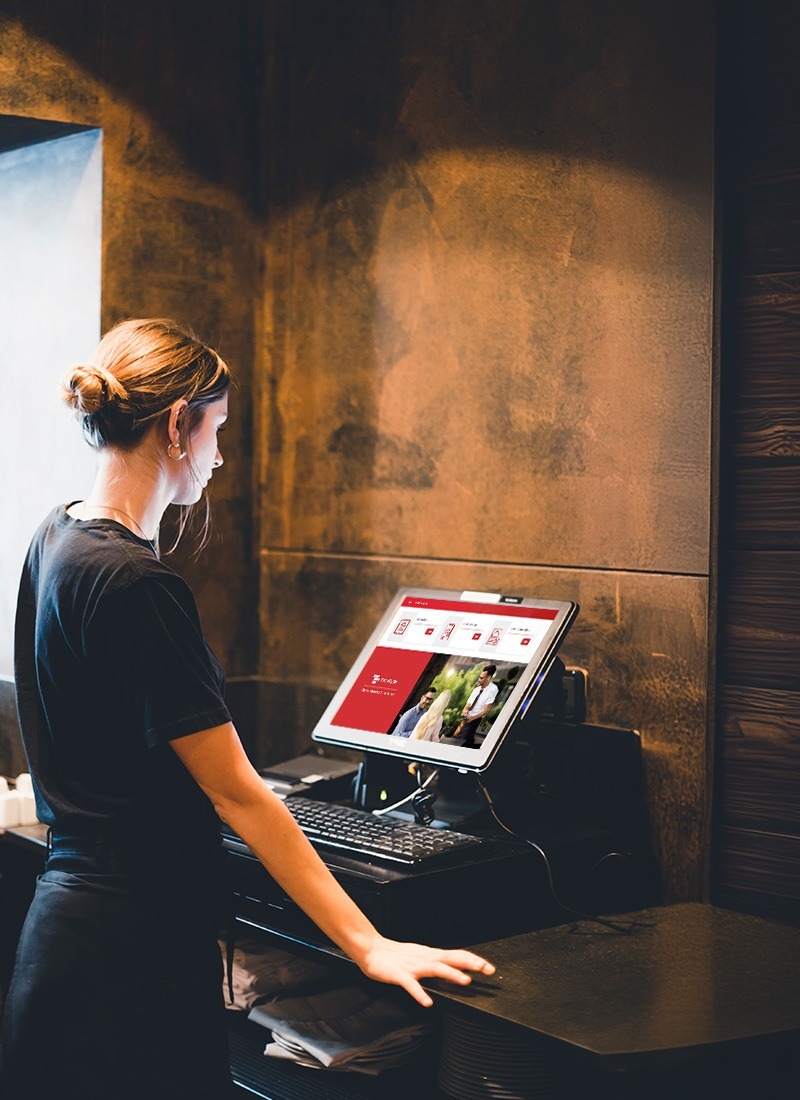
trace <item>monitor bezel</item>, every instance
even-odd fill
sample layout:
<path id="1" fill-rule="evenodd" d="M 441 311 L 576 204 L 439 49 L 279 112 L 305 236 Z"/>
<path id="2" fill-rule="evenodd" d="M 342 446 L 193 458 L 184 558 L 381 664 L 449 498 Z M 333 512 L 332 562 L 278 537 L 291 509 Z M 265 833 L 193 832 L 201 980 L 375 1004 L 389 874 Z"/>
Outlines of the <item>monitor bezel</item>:
<path id="1" fill-rule="evenodd" d="M 313 730 L 312 738 L 317 741 L 356 751 L 375 752 L 435 766 L 480 773 L 488 768 L 509 731 L 520 716 L 524 714 L 544 681 L 564 637 L 578 613 L 578 605 L 574 601 L 554 600 L 486 592 L 481 593 L 405 586 L 398 590 Z M 495 721 L 489 734 L 480 746 L 472 748 L 398 738 L 385 734 L 332 725 L 332 719 L 338 712 L 402 602 L 409 597 L 479 602 L 484 599 L 502 613 L 503 607 L 527 607 L 557 611 L 542 640 L 524 669 L 515 688 Z"/>

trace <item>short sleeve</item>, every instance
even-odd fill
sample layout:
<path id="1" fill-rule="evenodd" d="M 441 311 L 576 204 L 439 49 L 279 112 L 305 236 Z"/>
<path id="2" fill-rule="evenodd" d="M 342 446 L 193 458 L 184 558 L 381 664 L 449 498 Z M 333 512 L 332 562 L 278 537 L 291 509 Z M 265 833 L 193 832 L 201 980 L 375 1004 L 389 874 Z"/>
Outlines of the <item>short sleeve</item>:
<path id="1" fill-rule="evenodd" d="M 113 654 L 114 668 L 110 672 L 126 711 L 127 722 L 151 747 L 231 721 L 223 696 L 224 677 L 220 666 L 204 639 L 195 602 L 190 590 L 176 573 L 159 575 L 146 575 L 115 594 L 105 619 L 105 629 L 95 634 L 95 644 L 103 644 L 102 635 L 108 631 L 108 654 Z"/>

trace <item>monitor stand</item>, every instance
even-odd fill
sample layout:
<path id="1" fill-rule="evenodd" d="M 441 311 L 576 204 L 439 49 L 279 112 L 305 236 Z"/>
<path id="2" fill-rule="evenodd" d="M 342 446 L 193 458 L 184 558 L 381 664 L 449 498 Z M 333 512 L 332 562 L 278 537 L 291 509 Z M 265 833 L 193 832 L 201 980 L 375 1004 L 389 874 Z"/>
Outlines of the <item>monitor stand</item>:
<path id="1" fill-rule="evenodd" d="M 403 804 L 391 812 L 393 816 L 438 828 L 461 827 L 468 823 L 483 823 L 488 816 L 486 803 L 475 775 L 463 769 L 415 762 L 391 755 L 365 751 L 355 783 L 354 804 L 360 809 L 372 811 L 391 806 L 404 799 Z M 527 766 L 527 749 L 516 742 L 520 734 L 529 734 L 544 711 L 563 719 L 565 664 L 557 657 L 533 701 L 519 721 L 518 726 L 506 739 L 487 774 L 491 782 L 510 790 L 514 801 L 528 801 L 529 770 Z M 414 795 L 435 770 L 439 774 L 415 801 Z"/>
<path id="2" fill-rule="evenodd" d="M 454 769 L 415 763 L 408 760 L 373 752 L 366 752 L 360 766 L 355 786 L 354 802 L 357 807 L 370 811 L 391 806 L 403 799 L 409 799 L 390 813 L 398 819 L 412 821 L 438 828 L 458 827 L 480 815 L 485 807 L 474 776 Z M 434 771 L 439 774 L 421 795 L 416 793 Z"/>

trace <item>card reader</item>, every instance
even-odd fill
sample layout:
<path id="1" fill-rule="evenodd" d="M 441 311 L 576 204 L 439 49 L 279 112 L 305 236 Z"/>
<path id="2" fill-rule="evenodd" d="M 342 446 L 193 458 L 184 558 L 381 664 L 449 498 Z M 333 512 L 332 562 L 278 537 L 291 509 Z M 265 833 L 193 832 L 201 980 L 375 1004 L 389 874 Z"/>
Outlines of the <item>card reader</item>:
<path id="1" fill-rule="evenodd" d="M 348 797 L 351 793 L 353 780 L 357 771 L 357 764 L 309 753 L 262 769 L 259 774 L 270 789 L 281 798 L 308 792 L 316 798 L 332 800 Z"/>

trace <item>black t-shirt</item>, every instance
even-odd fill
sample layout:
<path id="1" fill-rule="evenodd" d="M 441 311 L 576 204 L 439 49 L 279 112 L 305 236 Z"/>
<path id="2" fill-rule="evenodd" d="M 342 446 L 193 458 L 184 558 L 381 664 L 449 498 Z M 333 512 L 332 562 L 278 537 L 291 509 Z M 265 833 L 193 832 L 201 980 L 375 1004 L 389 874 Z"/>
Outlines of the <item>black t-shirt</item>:
<path id="1" fill-rule="evenodd" d="M 99 827 L 183 837 L 201 849 L 218 841 L 218 823 L 210 802 L 169 746 L 171 740 L 228 722 L 222 668 L 204 640 L 194 597 L 183 579 L 157 559 L 152 545 L 112 519 L 75 520 L 60 506 L 40 526 L 28 552 L 20 585 L 15 638 L 15 677 L 21 730 L 34 785 L 38 816 L 44 822 L 66 833 Z"/>

